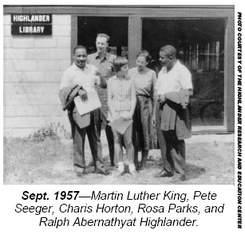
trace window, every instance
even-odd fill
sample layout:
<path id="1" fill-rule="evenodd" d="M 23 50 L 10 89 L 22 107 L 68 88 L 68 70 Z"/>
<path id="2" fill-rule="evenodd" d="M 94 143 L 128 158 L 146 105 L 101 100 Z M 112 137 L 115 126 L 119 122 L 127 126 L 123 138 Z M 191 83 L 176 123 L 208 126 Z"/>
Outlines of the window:
<path id="1" fill-rule="evenodd" d="M 178 52 L 177 57 L 182 62 L 188 67 L 192 74 L 194 89 L 194 94 L 191 101 L 192 111 L 192 119 L 193 125 L 199 126 L 214 125 L 224 125 L 224 49 L 225 19 L 170 19 L 143 19 L 142 34 L 142 48 L 149 50 L 153 58 L 151 65 L 151 67 L 157 71 L 159 71 L 160 67 L 158 60 L 158 53 L 161 46 L 168 44 L 175 46 Z"/>

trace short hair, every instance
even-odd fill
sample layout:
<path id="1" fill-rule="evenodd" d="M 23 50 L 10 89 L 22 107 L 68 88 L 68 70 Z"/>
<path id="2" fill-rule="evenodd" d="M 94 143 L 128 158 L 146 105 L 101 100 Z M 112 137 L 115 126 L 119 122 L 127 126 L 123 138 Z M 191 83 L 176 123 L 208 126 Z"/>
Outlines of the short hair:
<path id="1" fill-rule="evenodd" d="M 81 45 L 78 45 L 74 47 L 73 50 L 73 54 L 75 54 L 76 50 L 81 49 L 82 49 L 86 50 L 87 53 L 87 49 L 85 46 Z"/>
<path id="2" fill-rule="evenodd" d="M 99 37 L 103 37 L 107 39 L 107 43 L 108 41 L 109 43 L 110 37 L 108 34 L 104 33 L 98 33 L 96 39 Z"/>
<path id="3" fill-rule="evenodd" d="M 148 64 L 151 60 L 151 55 L 150 54 L 147 50 L 143 50 L 139 52 L 136 57 L 137 58 L 141 56 L 145 58 L 145 59 Z"/>
<path id="4" fill-rule="evenodd" d="M 113 67 L 113 71 L 115 72 L 119 72 L 124 65 L 128 64 L 128 61 L 126 57 L 123 57 L 119 56 L 114 60 Z"/>
<path id="5" fill-rule="evenodd" d="M 168 57 L 171 58 L 176 58 L 176 48 L 174 46 L 170 45 L 164 45 L 166 46 L 162 46 L 160 49 L 160 52 L 165 52 Z"/>

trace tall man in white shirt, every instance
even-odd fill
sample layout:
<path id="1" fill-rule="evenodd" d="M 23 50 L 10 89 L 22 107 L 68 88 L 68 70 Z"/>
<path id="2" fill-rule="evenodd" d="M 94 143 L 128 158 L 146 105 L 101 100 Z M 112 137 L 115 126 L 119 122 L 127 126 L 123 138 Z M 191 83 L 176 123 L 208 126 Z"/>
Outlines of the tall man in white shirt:
<path id="1" fill-rule="evenodd" d="M 159 59 L 162 65 L 162 68 L 159 73 L 155 88 L 156 90 L 156 95 L 155 99 L 158 116 L 153 116 L 154 120 L 158 119 L 157 125 L 160 142 L 159 141 L 163 162 L 163 170 L 157 175 L 161 177 L 169 177 L 173 176 L 175 172 L 180 174 L 180 180 L 185 180 L 185 144 L 184 139 L 190 137 L 191 133 L 189 106 L 189 97 L 193 92 L 192 80 L 190 71 L 178 60 L 176 58 L 176 49 L 170 45 L 166 45 L 161 48 L 159 54 L 160 58 Z"/>

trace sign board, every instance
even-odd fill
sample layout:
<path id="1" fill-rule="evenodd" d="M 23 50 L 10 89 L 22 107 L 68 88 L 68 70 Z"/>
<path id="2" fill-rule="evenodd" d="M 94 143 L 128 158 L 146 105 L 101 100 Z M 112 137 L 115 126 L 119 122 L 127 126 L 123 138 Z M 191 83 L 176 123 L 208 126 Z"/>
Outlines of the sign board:
<path id="1" fill-rule="evenodd" d="M 12 35 L 52 35 L 52 15 L 50 14 L 12 14 L 11 17 L 11 31 Z"/>

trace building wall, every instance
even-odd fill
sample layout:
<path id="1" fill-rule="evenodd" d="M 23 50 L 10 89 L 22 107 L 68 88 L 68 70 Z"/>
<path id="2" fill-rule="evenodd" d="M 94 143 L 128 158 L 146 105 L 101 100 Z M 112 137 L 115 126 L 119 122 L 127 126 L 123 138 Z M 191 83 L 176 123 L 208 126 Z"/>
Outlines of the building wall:
<path id="1" fill-rule="evenodd" d="M 25 136 L 42 127 L 48 126 L 51 122 L 63 124 L 66 129 L 70 130 L 69 124 L 65 113 L 61 110 L 58 98 L 58 89 L 60 80 L 62 73 L 70 63 L 70 48 L 77 44 L 78 27 L 77 16 L 112 16 L 128 17 L 128 47 L 130 64 L 134 64 L 137 52 L 141 49 L 142 39 L 142 19 L 147 17 L 163 19 L 164 17 L 169 18 L 188 18 L 190 17 L 203 19 L 210 18 L 222 18 L 226 20 L 226 26 L 224 38 L 225 43 L 224 48 L 224 125 L 218 132 L 226 131 L 230 132 L 234 132 L 234 94 L 233 90 L 234 82 L 234 66 L 232 54 L 234 54 L 234 6 L 209 6 L 205 7 L 201 6 L 189 7 L 185 6 L 179 7 L 153 7 L 149 8 L 133 7 L 111 7 L 59 6 L 52 7 L 48 6 L 39 7 L 33 6 L 4 6 L 4 13 L 4 118 L 5 136 Z M 53 20 L 53 31 L 52 36 L 11 36 L 10 14 L 27 14 L 36 12 L 46 14 L 52 14 Z M 200 131 L 206 131 L 216 132 L 216 126 L 204 126 Z"/>
<path id="2" fill-rule="evenodd" d="M 51 123 L 59 123 L 67 129 L 69 129 L 69 124 L 61 107 L 58 97 L 59 84 L 63 71 L 70 65 L 71 47 L 71 15 L 53 15 L 52 32 L 52 36 L 11 36 L 11 15 L 4 15 L 4 126 L 5 136 L 26 136 L 43 127 L 47 127 Z"/>

